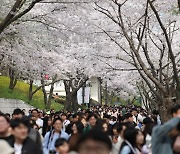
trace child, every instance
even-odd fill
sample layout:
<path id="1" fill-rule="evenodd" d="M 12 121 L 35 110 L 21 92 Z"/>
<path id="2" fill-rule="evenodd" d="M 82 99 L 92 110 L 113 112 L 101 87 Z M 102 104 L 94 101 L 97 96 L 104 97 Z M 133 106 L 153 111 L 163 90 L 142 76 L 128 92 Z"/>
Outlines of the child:
<path id="1" fill-rule="evenodd" d="M 56 140 L 55 145 L 56 150 L 57 154 L 68 154 L 69 148 L 69 146 L 66 140 L 67 139 L 61 138 L 60 138 Z"/>

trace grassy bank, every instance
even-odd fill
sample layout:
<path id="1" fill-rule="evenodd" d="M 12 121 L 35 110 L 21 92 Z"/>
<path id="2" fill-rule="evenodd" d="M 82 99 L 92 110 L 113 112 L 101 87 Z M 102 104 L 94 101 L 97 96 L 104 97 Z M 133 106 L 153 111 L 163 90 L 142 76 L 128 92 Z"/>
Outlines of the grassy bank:
<path id="1" fill-rule="evenodd" d="M 41 90 L 40 90 L 33 96 L 33 100 L 31 101 L 29 101 L 27 95 L 28 97 L 28 92 L 29 84 L 26 83 L 22 81 L 18 81 L 16 86 L 15 86 L 14 90 L 11 90 L 7 87 L 9 87 L 9 78 L 4 76 L 0 76 L 0 98 L 4 98 L 17 99 L 23 100 L 25 102 L 35 107 L 40 109 L 44 109 L 45 107 L 43 100 L 43 94 Z M 63 107 L 64 106 L 60 104 L 53 101 L 51 107 L 52 108 L 54 108 L 56 110 L 62 109 Z M 36 88 L 35 86 L 34 88 Z"/>

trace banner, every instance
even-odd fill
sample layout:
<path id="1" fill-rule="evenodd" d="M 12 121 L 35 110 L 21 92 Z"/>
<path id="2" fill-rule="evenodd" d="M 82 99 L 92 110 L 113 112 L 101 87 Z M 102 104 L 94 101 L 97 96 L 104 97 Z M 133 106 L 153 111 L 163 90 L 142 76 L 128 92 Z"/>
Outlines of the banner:
<path id="1" fill-rule="evenodd" d="M 90 97 L 90 87 L 84 87 L 84 103 L 87 103 L 85 104 L 89 103 Z M 78 103 L 80 106 L 83 102 L 83 88 L 80 88 L 77 93 L 77 97 Z"/>

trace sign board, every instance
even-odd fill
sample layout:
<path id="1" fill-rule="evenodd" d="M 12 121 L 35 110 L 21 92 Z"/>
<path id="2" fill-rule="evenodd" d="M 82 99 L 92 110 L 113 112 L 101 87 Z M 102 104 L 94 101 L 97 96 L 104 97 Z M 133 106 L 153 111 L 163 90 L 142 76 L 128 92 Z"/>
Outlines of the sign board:
<path id="1" fill-rule="evenodd" d="M 89 103 L 90 97 L 90 87 L 84 87 L 84 94 L 85 92 L 84 97 L 84 103 L 87 103 L 85 104 Z M 77 93 L 77 97 L 78 103 L 80 106 L 83 102 L 83 88 L 80 88 Z"/>

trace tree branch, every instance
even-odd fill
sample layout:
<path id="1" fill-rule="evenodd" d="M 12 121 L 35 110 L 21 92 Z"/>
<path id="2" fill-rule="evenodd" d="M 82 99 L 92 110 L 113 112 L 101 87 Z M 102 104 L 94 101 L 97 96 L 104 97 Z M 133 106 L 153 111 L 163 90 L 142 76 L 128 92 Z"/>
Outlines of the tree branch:
<path id="1" fill-rule="evenodd" d="M 168 53 L 169 51 L 170 58 L 172 62 L 174 74 L 174 76 L 177 84 L 178 85 L 176 86 L 180 88 L 180 81 L 178 75 L 178 73 L 176 65 L 175 57 L 172 50 L 171 43 L 171 42 L 168 36 L 166 29 L 163 24 L 157 11 L 153 4 L 154 3 L 150 0 L 147 0 L 151 7 L 151 8 L 153 11 L 160 26 L 164 34 L 168 48 Z"/>
<path id="2" fill-rule="evenodd" d="M 12 8 L 8 14 L 0 24 L 0 35 L 4 30 L 5 28 L 9 26 L 9 25 L 15 21 L 20 18 L 31 10 L 35 5 L 37 3 L 43 0 L 33 0 L 27 9 L 26 9 L 18 14 L 17 13 L 19 10 L 23 5 L 25 1 L 23 0 L 16 0 L 16 1 Z"/>

